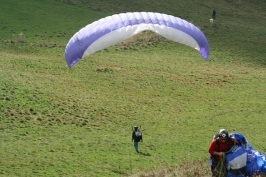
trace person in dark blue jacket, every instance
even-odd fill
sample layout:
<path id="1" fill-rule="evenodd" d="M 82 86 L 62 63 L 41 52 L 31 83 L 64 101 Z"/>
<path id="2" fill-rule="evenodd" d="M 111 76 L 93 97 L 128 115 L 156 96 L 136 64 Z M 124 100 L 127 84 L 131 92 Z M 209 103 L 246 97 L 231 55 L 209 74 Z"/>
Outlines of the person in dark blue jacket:
<path id="1" fill-rule="evenodd" d="M 134 129 L 132 133 L 132 140 L 134 143 L 134 147 L 136 152 L 139 153 L 138 147 L 138 143 L 143 141 L 142 137 L 142 133 L 138 128 L 138 126 L 134 126 Z"/>

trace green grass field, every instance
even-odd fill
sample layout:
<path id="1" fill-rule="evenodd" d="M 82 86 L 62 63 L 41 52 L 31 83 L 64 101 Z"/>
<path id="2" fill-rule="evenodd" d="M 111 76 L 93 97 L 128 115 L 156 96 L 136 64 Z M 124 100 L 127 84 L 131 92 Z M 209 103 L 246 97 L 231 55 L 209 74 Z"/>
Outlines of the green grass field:
<path id="1" fill-rule="evenodd" d="M 174 176 L 210 176 L 208 165 L 208 147 L 213 135 L 221 128 L 226 128 L 231 132 L 243 133 L 255 150 L 266 153 L 265 121 L 266 117 L 266 39 L 266 2 L 262 0 L 258 1 L 242 0 L 229 1 L 225 0 L 181 0 L 177 2 L 173 0 L 151 2 L 147 0 L 128 1 L 122 0 L 103 1 L 93 0 L 11 0 L 0 2 L 0 137 L 1 141 L 0 152 L 0 176 L 86 176 L 90 177 L 109 176 L 160 176 L 166 171 Z M 210 58 L 207 62 L 192 48 L 164 39 L 153 33 L 146 32 L 138 35 L 124 42 L 95 53 L 79 61 L 73 68 L 69 69 L 64 58 L 65 47 L 69 40 L 79 29 L 96 20 L 117 13 L 132 11 L 153 11 L 177 16 L 191 22 L 202 30 L 208 39 L 210 48 Z M 135 154 L 131 138 L 131 133 L 133 125 L 140 125 L 143 133 L 144 142 L 140 146 L 141 154 Z M 217 12 L 214 26 L 210 27 L 209 20 L 214 7 Z"/>

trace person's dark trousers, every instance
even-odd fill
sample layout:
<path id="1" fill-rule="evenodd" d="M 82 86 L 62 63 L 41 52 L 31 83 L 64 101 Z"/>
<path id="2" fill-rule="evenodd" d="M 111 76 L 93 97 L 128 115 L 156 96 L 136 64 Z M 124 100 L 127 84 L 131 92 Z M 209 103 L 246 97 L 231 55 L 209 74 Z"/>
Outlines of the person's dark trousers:
<path id="1" fill-rule="evenodd" d="M 138 142 L 134 142 L 134 147 L 137 153 L 138 151 L 139 153 L 138 148 Z"/>
<path id="2" fill-rule="evenodd" d="M 213 160 L 212 161 L 211 167 L 212 177 L 218 177 L 219 174 L 218 173 L 216 168 L 218 163 L 217 161 Z"/>

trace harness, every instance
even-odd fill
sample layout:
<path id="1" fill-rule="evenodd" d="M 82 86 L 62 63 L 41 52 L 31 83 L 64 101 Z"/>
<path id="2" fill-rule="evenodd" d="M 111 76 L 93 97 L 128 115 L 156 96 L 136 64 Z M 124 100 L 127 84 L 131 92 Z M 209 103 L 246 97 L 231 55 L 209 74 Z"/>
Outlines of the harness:
<path id="1" fill-rule="evenodd" d="M 142 134 L 140 130 L 136 130 L 138 131 L 133 131 L 135 132 L 135 136 L 138 137 L 140 137 Z"/>

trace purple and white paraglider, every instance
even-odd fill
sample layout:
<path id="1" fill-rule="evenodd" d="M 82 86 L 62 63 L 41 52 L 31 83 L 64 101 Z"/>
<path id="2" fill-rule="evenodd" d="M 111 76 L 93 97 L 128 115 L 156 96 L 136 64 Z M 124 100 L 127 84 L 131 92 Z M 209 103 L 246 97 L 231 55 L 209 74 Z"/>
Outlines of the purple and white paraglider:
<path id="1" fill-rule="evenodd" d="M 71 38 L 66 47 L 65 52 L 65 56 L 69 69 L 77 62 L 82 58 L 103 49 L 116 44 L 125 40 L 145 30 L 149 30 L 154 32 L 170 40 L 184 44 L 193 48 L 199 51 L 200 55 L 206 60 L 208 60 L 209 53 L 209 49 L 208 42 L 205 36 L 199 28 L 188 22 L 180 18 L 169 15 L 159 13 L 147 12 L 134 12 L 130 13 L 125 13 L 117 14 L 103 18 L 88 25 L 81 29 Z"/>

